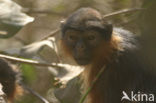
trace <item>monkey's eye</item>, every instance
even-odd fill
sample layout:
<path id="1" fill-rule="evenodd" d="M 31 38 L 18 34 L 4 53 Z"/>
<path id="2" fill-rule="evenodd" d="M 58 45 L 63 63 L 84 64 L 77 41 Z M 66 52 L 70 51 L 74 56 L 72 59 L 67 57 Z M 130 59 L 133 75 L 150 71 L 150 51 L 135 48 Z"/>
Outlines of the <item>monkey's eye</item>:
<path id="1" fill-rule="evenodd" d="M 95 40 L 95 36 L 93 35 L 91 35 L 87 37 L 87 40 L 91 40 L 89 41 L 94 40 Z"/>

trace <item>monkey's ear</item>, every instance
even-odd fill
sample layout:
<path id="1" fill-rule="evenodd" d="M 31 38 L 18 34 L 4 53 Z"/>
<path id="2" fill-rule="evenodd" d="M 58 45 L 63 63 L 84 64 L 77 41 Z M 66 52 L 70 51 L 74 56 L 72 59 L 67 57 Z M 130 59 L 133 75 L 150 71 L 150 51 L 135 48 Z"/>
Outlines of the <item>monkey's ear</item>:
<path id="1" fill-rule="evenodd" d="M 104 25 L 104 30 L 105 28 L 104 32 L 106 40 L 110 40 L 112 35 L 113 28 L 112 24 L 108 23 L 107 23 L 105 24 Z"/>

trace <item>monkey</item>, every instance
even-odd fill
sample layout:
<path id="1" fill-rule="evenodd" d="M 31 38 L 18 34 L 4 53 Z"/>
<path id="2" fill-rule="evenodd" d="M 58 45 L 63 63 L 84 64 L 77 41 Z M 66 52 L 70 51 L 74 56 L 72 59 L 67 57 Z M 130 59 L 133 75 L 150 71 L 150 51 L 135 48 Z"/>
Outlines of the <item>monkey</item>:
<path id="1" fill-rule="evenodd" d="M 156 95 L 156 74 L 154 68 L 147 64 L 140 55 L 140 51 L 143 50 L 140 45 L 138 37 L 133 34 L 127 30 L 121 29 L 123 28 L 113 27 L 113 25 L 108 22 L 104 20 L 101 13 L 95 9 L 87 7 L 79 9 L 70 15 L 65 21 L 61 22 L 61 38 L 60 42 L 64 52 L 65 52 L 67 56 L 70 56 L 78 65 L 86 67 L 85 68 L 82 78 L 84 78 L 85 90 L 90 87 L 94 79 L 102 68 L 104 68 L 104 70 L 96 82 L 91 90 L 88 94 L 85 103 L 143 103 L 147 103 L 147 100 L 145 98 L 141 101 L 139 97 L 135 97 L 135 101 L 131 96 L 131 93 L 147 94 L 151 94 Z M 130 98 L 121 100 L 126 95 Z M 154 98 L 150 101 L 148 101 L 150 103 L 154 103 Z"/>
<path id="2" fill-rule="evenodd" d="M 0 82 L 2 85 L 3 86 L 2 91 L 6 94 L 8 102 L 11 103 L 12 103 L 15 97 L 16 96 L 21 94 L 22 92 L 22 88 L 21 88 L 19 84 L 18 86 L 17 80 L 18 82 L 17 77 L 18 73 L 16 72 L 10 64 L 9 62 L 4 59 L 0 58 Z"/>

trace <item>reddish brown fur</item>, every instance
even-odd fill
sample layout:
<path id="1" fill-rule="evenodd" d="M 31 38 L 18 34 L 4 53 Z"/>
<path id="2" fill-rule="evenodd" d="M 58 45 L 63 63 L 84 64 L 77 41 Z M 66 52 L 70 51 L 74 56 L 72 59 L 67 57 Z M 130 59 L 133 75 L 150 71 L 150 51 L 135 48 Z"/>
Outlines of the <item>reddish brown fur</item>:
<path id="1" fill-rule="evenodd" d="M 64 55 L 66 55 L 66 57 L 69 57 L 73 59 L 72 55 L 70 54 L 72 54 L 71 51 L 64 42 L 63 40 L 60 40 L 59 45 L 60 47 L 63 51 Z"/>
<path id="2" fill-rule="evenodd" d="M 107 66 L 104 64 L 108 64 L 106 63 L 111 62 L 111 54 L 115 51 L 121 49 L 123 49 L 118 46 L 119 43 L 122 39 L 120 37 L 116 36 L 113 35 L 112 39 L 111 40 L 106 42 L 104 40 L 103 43 L 96 49 L 94 54 L 96 54 L 94 59 L 92 63 L 90 65 L 86 66 L 86 69 L 83 74 L 84 82 L 86 82 L 86 87 L 85 87 L 86 89 L 89 88 L 89 87 L 96 76 L 98 72 L 99 72 L 102 67 Z M 104 103 L 103 96 L 103 94 L 100 94 L 100 92 L 102 88 L 96 88 L 97 85 L 95 83 L 94 87 L 89 94 L 87 99 L 87 103 Z"/>

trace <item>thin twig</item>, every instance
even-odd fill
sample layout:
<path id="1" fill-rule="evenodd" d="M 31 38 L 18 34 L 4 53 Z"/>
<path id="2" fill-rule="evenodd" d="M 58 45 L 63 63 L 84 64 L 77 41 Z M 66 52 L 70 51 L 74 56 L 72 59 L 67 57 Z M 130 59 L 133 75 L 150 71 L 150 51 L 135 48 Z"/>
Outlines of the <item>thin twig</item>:
<path id="1" fill-rule="evenodd" d="M 103 19 L 114 16 L 121 14 L 126 14 L 127 13 L 134 12 L 142 10 L 146 10 L 142 8 L 132 8 L 130 9 L 125 9 L 117 11 L 107 14 L 103 16 Z"/>
<path id="2" fill-rule="evenodd" d="M 45 63 L 34 60 L 31 60 L 19 58 L 15 57 L 2 54 L 0 54 L 0 58 L 2 58 L 12 61 L 23 63 L 35 65 L 40 66 L 49 66 L 59 68 L 61 68 L 61 66 L 55 65 L 57 64 Z"/>
<path id="3" fill-rule="evenodd" d="M 101 69 L 96 76 L 93 81 L 91 85 L 85 93 L 80 100 L 80 102 L 78 103 L 83 103 L 85 100 L 90 91 L 91 91 L 99 78 L 104 71 L 106 67 L 107 66 L 102 67 Z"/>
<path id="4" fill-rule="evenodd" d="M 54 30 L 53 31 L 43 38 L 40 40 L 46 40 L 46 39 L 55 35 L 58 33 L 59 33 L 60 29 L 58 28 Z"/>
<path id="5" fill-rule="evenodd" d="M 32 89 L 25 85 L 26 84 L 20 83 L 19 83 L 22 87 L 30 93 L 37 97 L 38 98 L 44 103 L 49 103 L 49 101 L 47 100 L 39 94 Z"/>

